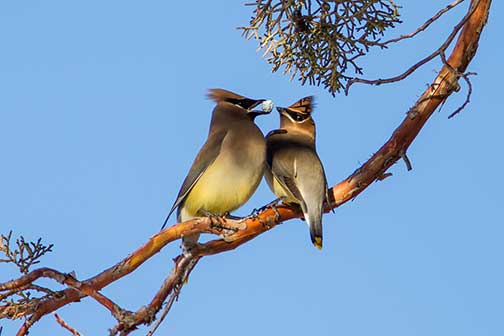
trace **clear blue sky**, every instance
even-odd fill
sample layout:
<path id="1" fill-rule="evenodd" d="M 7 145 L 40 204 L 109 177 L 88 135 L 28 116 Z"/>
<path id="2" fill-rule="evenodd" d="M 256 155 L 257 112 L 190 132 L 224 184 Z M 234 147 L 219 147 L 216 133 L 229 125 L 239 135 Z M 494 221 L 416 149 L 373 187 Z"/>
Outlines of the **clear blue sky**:
<path id="1" fill-rule="evenodd" d="M 349 96 L 333 96 L 318 87 L 302 87 L 281 74 L 274 74 L 256 51 L 256 42 L 243 39 L 235 27 L 246 24 L 251 12 L 241 1 L 149 1 L 95 1 L 75 2 L 63 1 L 5 1 L 0 4 L 0 231 L 5 234 L 12 229 L 18 235 L 53 243 L 55 251 L 43 259 L 45 265 L 86 278 L 119 261 L 157 232 L 194 157 L 205 138 L 213 103 L 204 98 L 207 88 L 224 87 L 252 97 L 273 99 L 280 106 L 307 95 L 317 96 L 318 147 L 331 185 L 346 177 L 384 143 L 439 68 L 439 62 L 431 63 L 402 83 L 377 87 L 354 86 Z M 503 70 L 498 62 L 504 59 L 502 1 L 494 1 L 489 23 L 483 35 L 479 51 L 469 70 L 480 74 L 472 78 L 474 92 L 469 107 L 451 121 L 446 116 L 464 101 L 466 85 L 429 122 L 408 152 L 414 168 L 408 173 L 402 161 L 390 169 L 394 176 L 371 186 L 360 197 L 324 217 L 325 239 L 322 253 L 311 246 L 306 225 L 298 220 L 285 223 L 235 251 L 202 260 L 158 333 L 162 335 L 195 335 L 201 333 L 227 335 L 439 335 L 503 335 L 504 296 L 502 194 L 502 126 L 504 122 L 501 102 Z M 439 45 L 468 6 L 464 4 L 422 36 L 385 52 L 376 51 L 363 61 L 367 78 L 393 76 Z M 133 310 L 148 302 L 174 264 L 171 260 L 179 251 L 175 243 L 129 276 L 102 291 L 126 309 Z M 109 313 L 89 298 L 60 310 L 61 317 L 86 335 L 103 335 L 116 323 Z M 401 2 L 404 22 L 390 37 L 411 31 L 448 2 Z M 32 329 L 32 335 L 68 335 L 49 315 Z M 274 198 L 263 182 L 255 196 L 237 214 L 244 214 Z M 258 121 L 264 132 L 277 127 L 278 117 L 273 114 Z M 0 263 L 0 282 L 15 276 L 13 268 Z M 1 321 L 5 335 L 12 335 L 21 322 Z M 145 327 L 134 335 L 145 335 Z"/>

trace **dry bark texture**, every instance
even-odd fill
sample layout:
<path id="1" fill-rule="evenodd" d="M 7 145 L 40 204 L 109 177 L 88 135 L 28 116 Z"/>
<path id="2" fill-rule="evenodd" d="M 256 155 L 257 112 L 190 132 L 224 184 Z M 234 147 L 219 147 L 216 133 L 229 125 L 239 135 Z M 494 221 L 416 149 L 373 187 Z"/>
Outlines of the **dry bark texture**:
<path id="1" fill-rule="evenodd" d="M 46 268 L 37 269 L 17 279 L 0 284 L 0 297 L 34 286 L 34 282 L 41 277 L 50 278 L 64 285 L 68 288 L 57 292 L 48 291 L 42 298 L 15 305 L 0 305 L 0 318 L 27 318 L 16 335 L 26 335 L 30 327 L 41 318 L 72 302 L 76 302 L 86 296 L 90 296 L 110 311 L 117 320 L 117 325 L 111 330 L 111 334 L 127 334 L 141 324 L 150 324 L 161 309 L 169 295 L 170 297 L 161 316 L 148 334 L 151 335 L 164 317 L 176 298 L 187 277 L 200 258 L 234 249 L 285 221 L 303 216 L 298 210 L 281 204 L 277 209 L 267 208 L 261 211 L 256 218 L 250 218 L 242 222 L 227 220 L 227 231 L 207 218 L 197 218 L 169 227 L 150 238 L 146 243 L 117 264 L 84 281 L 77 280 L 73 275 Z M 358 195 L 374 182 L 390 176 L 386 171 L 401 158 L 410 167 L 406 154 L 408 148 L 433 112 L 455 91 L 459 89 L 458 80 L 462 78 L 467 80 L 465 71 L 477 51 L 479 38 L 488 16 L 491 0 L 472 0 L 468 13 L 460 24 L 461 30 L 451 55 L 445 60 L 443 49 L 439 55 L 446 61 L 442 69 L 432 83 L 407 113 L 405 118 L 386 143 L 365 163 L 347 178 L 331 188 L 332 203 L 327 211 L 340 206 Z M 202 232 L 220 235 L 220 237 L 196 248 L 191 256 L 180 255 L 174 259 L 175 265 L 150 303 L 134 312 L 124 310 L 99 292 L 102 288 L 132 272 L 168 244 L 180 238 L 198 232 Z M 59 317 L 60 325 L 64 324 L 76 332 Z"/>

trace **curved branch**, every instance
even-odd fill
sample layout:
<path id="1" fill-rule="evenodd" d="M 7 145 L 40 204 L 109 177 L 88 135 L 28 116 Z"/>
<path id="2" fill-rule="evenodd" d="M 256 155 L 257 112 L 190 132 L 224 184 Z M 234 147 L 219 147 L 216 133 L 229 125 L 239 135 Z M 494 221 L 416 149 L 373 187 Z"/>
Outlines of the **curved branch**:
<path id="1" fill-rule="evenodd" d="M 399 37 L 392 39 L 386 41 L 381 44 L 385 46 L 385 45 L 398 42 L 402 40 L 412 38 L 421 32 L 427 29 L 430 25 L 436 21 L 443 15 L 461 3 L 465 1 L 466 0 L 455 0 L 455 1 L 439 11 L 434 16 L 429 19 L 422 25 L 413 32 L 408 34 L 402 35 Z"/>
<path id="2" fill-rule="evenodd" d="M 479 38 L 488 17 L 491 0 L 472 0 L 469 13 L 473 13 L 465 22 L 452 53 L 434 81 L 408 112 L 405 118 L 389 139 L 369 160 L 346 179 L 334 186 L 329 193 L 332 199 L 330 206 L 326 211 L 338 207 L 357 196 L 375 181 L 391 175 L 385 172 L 396 162 L 403 157 L 407 158 L 406 151 L 433 112 L 456 90 L 460 74 L 464 73 L 477 50 Z M 139 324 L 152 322 L 153 318 L 169 295 L 178 295 L 179 290 L 189 273 L 200 258 L 234 249 L 285 221 L 303 216 L 297 209 L 282 205 L 277 208 L 268 208 L 260 212 L 256 217 L 240 222 L 228 220 L 227 223 L 234 228 L 239 228 L 236 232 L 197 247 L 190 256 L 180 256 L 174 259 L 176 265 L 148 307 L 143 307 L 126 318 L 120 319 L 114 331 L 127 334 Z M 221 228 L 216 228 L 209 218 L 196 218 L 168 228 L 150 238 L 148 242 L 116 265 L 81 283 L 97 292 L 114 281 L 130 273 L 169 243 L 186 235 L 201 232 L 223 234 Z M 30 316 L 16 335 L 26 335 L 30 326 L 44 316 L 89 294 L 82 289 L 68 288 L 43 301 L 35 308 L 30 306 L 18 316 Z M 31 273 L 15 281 L 25 285 L 24 278 L 35 276 Z M 7 308 L 0 305 L 0 314 Z"/>
<path id="3" fill-rule="evenodd" d="M 425 57 L 410 67 L 402 73 L 393 77 L 382 79 L 371 80 L 357 77 L 350 79 L 345 86 L 345 93 L 347 96 L 351 86 L 356 83 L 361 83 L 371 85 L 378 85 L 397 82 L 403 80 L 409 76 L 419 68 L 432 60 L 438 56 L 440 56 L 444 64 L 449 68 L 451 67 L 449 63 L 447 64 L 445 57 L 445 53 L 448 48 L 456 37 L 458 32 L 464 27 L 466 27 L 466 23 L 478 7 L 479 0 L 473 0 L 471 3 L 470 8 L 466 15 L 462 19 L 453 29 L 451 33 L 440 47 L 429 55 Z"/>

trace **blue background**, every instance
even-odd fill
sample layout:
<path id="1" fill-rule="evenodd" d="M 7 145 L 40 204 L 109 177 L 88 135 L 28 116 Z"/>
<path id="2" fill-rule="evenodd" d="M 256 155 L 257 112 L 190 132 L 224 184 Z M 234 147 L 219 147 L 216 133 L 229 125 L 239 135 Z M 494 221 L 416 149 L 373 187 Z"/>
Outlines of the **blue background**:
<path id="1" fill-rule="evenodd" d="M 12 231 L 29 239 L 40 238 L 55 245 L 53 252 L 43 259 L 43 264 L 66 272 L 75 271 L 79 279 L 90 277 L 122 259 L 158 231 L 199 148 L 205 140 L 213 103 L 205 98 L 206 89 L 220 86 L 254 98 L 271 98 L 279 105 L 287 105 L 308 94 L 317 96 L 318 149 L 332 186 L 350 174 L 385 142 L 440 67 L 439 61 L 430 63 L 403 82 L 377 87 L 355 85 L 348 96 L 333 97 L 321 88 L 302 86 L 279 73 L 272 74 L 268 65 L 256 50 L 257 42 L 243 39 L 236 27 L 246 25 L 252 11 L 241 2 L 217 1 L 184 2 L 180 1 L 71 1 L 0 2 L 0 233 Z M 469 106 L 452 121 L 446 117 L 464 101 L 466 86 L 433 115 L 408 152 L 414 168 L 408 173 L 402 161 L 390 169 L 394 176 L 371 186 L 358 198 L 324 217 L 325 245 L 321 253 L 311 246 L 306 225 L 298 220 L 287 222 L 234 251 L 202 260 L 159 331 L 159 335 L 193 335 L 200 333 L 227 335 L 287 334 L 351 335 L 503 335 L 504 296 L 502 194 L 502 95 L 503 22 L 499 20 L 503 2 L 495 0 L 477 55 L 468 70 L 480 73 L 471 79 L 475 89 Z M 467 10 L 467 1 L 419 37 L 391 47 L 388 51 L 375 50 L 361 62 L 367 79 L 395 75 L 438 47 Z M 125 309 L 134 310 L 148 303 L 173 265 L 171 259 L 179 252 L 178 243 L 169 246 L 132 274 L 102 291 Z M 59 310 L 61 317 L 85 335 L 103 335 L 116 323 L 110 313 L 88 298 Z M 393 37 L 412 31 L 444 5 L 436 2 L 402 2 L 403 24 L 386 36 Z M 31 329 L 33 335 L 68 335 L 49 315 Z M 236 214 L 244 214 L 274 198 L 263 182 L 254 197 Z M 278 126 L 278 117 L 275 113 L 258 121 L 264 133 Z M 1 320 L 5 335 L 13 335 L 22 321 Z M 0 282 L 16 276 L 14 267 L 0 263 Z M 133 334 L 146 334 L 146 326 Z"/>

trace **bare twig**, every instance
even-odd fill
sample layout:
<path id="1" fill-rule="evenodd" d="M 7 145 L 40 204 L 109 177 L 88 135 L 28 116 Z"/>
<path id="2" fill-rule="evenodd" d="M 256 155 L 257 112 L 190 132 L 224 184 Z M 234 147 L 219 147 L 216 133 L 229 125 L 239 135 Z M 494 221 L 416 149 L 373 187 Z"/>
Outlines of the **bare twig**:
<path id="1" fill-rule="evenodd" d="M 56 320 L 61 326 L 69 331 L 74 336 L 80 336 L 80 334 L 76 329 L 72 327 L 67 323 L 56 313 L 54 313 L 54 316 Z"/>
<path id="2" fill-rule="evenodd" d="M 330 192 L 331 204 L 326 210 L 337 207 L 355 198 L 376 180 L 388 175 L 387 170 L 401 158 L 433 112 L 440 106 L 453 91 L 460 74 L 464 74 L 477 49 L 479 38 L 487 19 L 491 0 L 473 0 L 470 12 L 473 13 L 465 23 L 452 52 L 447 61 L 433 82 L 410 110 L 415 112 L 415 116 L 407 115 L 388 141 L 365 163 L 346 179 L 332 187 Z M 220 235 L 208 218 L 195 218 L 168 228 L 150 238 L 148 242 L 118 263 L 92 278 L 79 282 L 74 277 L 58 272 L 49 277 L 70 287 L 42 298 L 38 302 L 17 307 L 17 311 L 6 316 L 25 317 L 27 319 L 18 332 L 18 336 L 26 335 L 30 327 L 44 316 L 72 302 L 77 301 L 86 296 L 91 296 L 109 309 L 113 302 L 99 295 L 98 291 L 109 284 L 130 273 L 168 244 L 186 235 L 197 233 L 209 233 Z M 180 285 L 200 258 L 232 250 L 285 221 L 303 216 L 297 209 L 281 204 L 274 210 L 270 208 L 260 211 L 256 218 L 252 217 L 247 219 L 243 228 L 223 239 L 216 239 L 195 247 L 190 256 L 180 256 L 175 259 L 175 266 L 155 296 L 147 307 L 138 309 L 135 313 L 129 313 L 117 316 L 118 322 L 115 331 L 125 335 L 141 323 L 150 324 L 168 296 L 170 296 L 169 303 L 172 304 L 180 292 Z M 0 291 L 8 291 L 26 286 L 40 277 L 37 272 L 54 271 L 49 269 L 34 270 L 23 277 L 0 285 Z M 7 310 L 12 306 L 0 306 L 0 316 Z M 244 223 L 234 223 L 238 227 Z"/>
<path id="3" fill-rule="evenodd" d="M 150 329 L 146 336 L 152 336 L 163 321 L 165 317 L 166 317 L 172 306 L 175 300 L 178 300 L 179 295 L 184 282 L 184 277 L 183 277 L 179 279 L 179 284 L 175 285 L 173 290 L 161 314 L 157 319 Z M 195 261 L 192 267 L 194 267 L 196 262 Z"/>
<path id="4" fill-rule="evenodd" d="M 341 89 L 350 77 L 349 72 L 362 73 L 362 68 L 357 64 L 358 58 L 364 56 L 373 47 L 386 47 L 380 40 L 386 30 L 400 23 L 398 7 L 392 0 L 340 1 L 289 1 L 285 0 L 269 1 L 256 0 L 251 6 L 255 6 L 254 14 L 248 26 L 240 28 L 246 38 L 255 37 L 259 42 L 259 49 L 263 49 L 263 55 L 272 66 L 272 72 L 282 69 L 291 75 L 291 79 L 298 77 L 302 85 L 306 83 L 318 86 L 322 85 L 333 95 Z"/>
<path id="5" fill-rule="evenodd" d="M 462 19 L 454 28 L 443 44 L 436 50 L 426 57 L 422 59 L 410 67 L 405 71 L 399 75 L 392 77 L 384 79 L 378 79 L 372 80 L 360 78 L 356 77 L 349 80 L 345 88 L 345 94 L 348 95 L 349 90 L 352 85 L 356 83 L 360 83 L 372 85 L 379 85 L 384 84 L 391 83 L 403 80 L 413 73 L 419 68 L 433 59 L 438 56 L 444 59 L 444 54 L 457 35 L 464 25 L 474 12 L 480 0 L 476 0 L 476 2 L 471 2 L 470 8 L 468 12 Z"/>
<path id="6" fill-rule="evenodd" d="M 401 158 L 405 163 L 408 171 L 410 171 L 412 170 L 412 166 L 410 161 L 407 155 L 405 150 L 401 150 L 399 153 L 399 154 Z"/>
<path id="7" fill-rule="evenodd" d="M 28 274 L 18 279 L 10 281 L 0 284 L 0 292 L 5 291 L 9 291 L 8 293 L 17 290 L 23 290 L 31 286 L 33 282 L 40 278 L 50 278 L 62 284 L 68 285 L 73 289 L 77 290 L 82 293 L 91 297 L 108 309 L 115 318 L 121 318 L 123 311 L 116 304 L 89 285 L 79 281 L 69 274 L 65 274 L 53 269 L 47 268 L 41 268 L 31 272 Z M 53 296 L 53 293 L 49 294 Z"/>
<path id="8" fill-rule="evenodd" d="M 20 272 L 25 274 L 29 272 L 30 267 L 38 263 L 40 258 L 47 253 L 52 251 L 53 244 L 47 246 L 41 243 L 41 237 L 35 242 L 27 242 L 22 235 L 16 241 L 17 247 L 13 249 L 11 245 L 12 230 L 7 236 L 0 235 L 0 250 L 6 257 L 6 259 L 0 258 L 0 263 L 11 263 L 15 265 L 19 268 Z"/>
<path id="9" fill-rule="evenodd" d="M 459 4 L 465 1 L 466 0 L 457 0 L 452 3 L 448 5 L 444 8 L 442 9 L 413 32 L 408 34 L 402 35 L 400 37 L 388 40 L 382 43 L 385 45 L 398 42 L 402 40 L 411 38 L 415 36 L 426 29 L 433 23 L 438 20 L 441 16 L 455 7 Z"/>
<path id="10" fill-rule="evenodd" d="M 469 104 L 473 89 L 470 80 L 469 76 L 473 75 L 477 75 L 476 74 L 475 72 L 467 72 L 469 73 L 462 74 L 460 77 L 464 79 L 467 84 L 468 88 L 468 92 L 467 93 L 466 98 L 462 105 L 449 115 L 448 118 L 449 119 L 453 117 L 459 113 Z"/>

